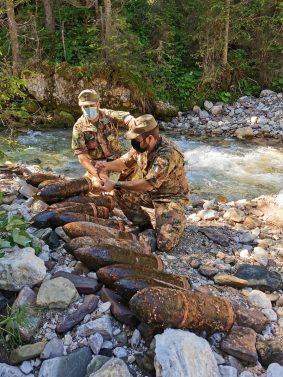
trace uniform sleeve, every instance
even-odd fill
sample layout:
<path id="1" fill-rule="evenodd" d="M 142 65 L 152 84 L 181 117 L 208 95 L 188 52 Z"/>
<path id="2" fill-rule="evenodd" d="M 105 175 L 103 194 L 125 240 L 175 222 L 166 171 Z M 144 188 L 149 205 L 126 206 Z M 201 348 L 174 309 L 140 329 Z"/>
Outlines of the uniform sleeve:
<path id="1" fill-rule="evenodd" d="M 127 167 L 127 168 L 131 168 L 137 161 L 137 153 L 132 147 L 128 152 L 119 158 Z"/>
<path id="2" fill-rule="evenodd" d="M 83 133 L 79 131 L 79 129 L 78 125 L 75 124 L 73 129 L 72 138 L 72 149 L 75 155 L 83 154 L 87 154 L 88 152 L 83 135 Z"/>
<path id="3" fill-rule="evenodd" d="M 111 110 L 107 109 L 100 109 L 100 112 L 111 119 L 117 122 L 118 125 L 123 125 L 127 128 L 130 129 L 131 127 L 131 125 L 135 118 L 128 112 Z"/>
<path id="4" fill-rule="evenodd" d="M 157 156 L 154 161 L 150 170 L 149 170 L 147 174 L 144 178 L 148 183 L 156 189 L 158 189 L 164 182 L 168 180 L 169 175 L 174 168 L 174 161 L 170 161 L 172 160 L 167 156 Z"/>

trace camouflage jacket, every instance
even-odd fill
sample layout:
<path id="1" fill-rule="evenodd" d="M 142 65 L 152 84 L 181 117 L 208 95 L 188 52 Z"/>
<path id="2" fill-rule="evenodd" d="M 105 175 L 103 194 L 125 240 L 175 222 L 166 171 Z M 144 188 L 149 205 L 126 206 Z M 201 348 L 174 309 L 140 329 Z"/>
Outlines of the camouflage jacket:
<path id="1" fill-rule="evenodd" d="M 184 157 L 178 146 L 173 142 L 164 137 L 161 137 L 154 150 L 150 152 L 138 153 L 131 147 L 131 150 L 120 158 L 125 164 L 129 168 L 136 164 L 138 172 L 137 177 L 141 179 L 144 179 L 155 188 L 150 193 L 151 198 L 155 200 L 166 199 L 188 199 L 187 195 L 189 191 L 189 187 L 184 166 Z"/>
<path id="2" fill-rule="evenodd" d="M 82 116 L 78 119 L 73 128 L 72 141 L 72 149 L 75 155 L 83 154 L 87 154 L 90 160 L 104 159 L 110 157 L 117 158 L 120 154 L 120 147 L 118 139 L 118 126 L 123 125 L 128 128 L 130 127 L 130 122 L 134 119 L 129 112 L 116 111 L 105 109 L 99 109 L 99 118 L 96 123 L 92 124 L 86 117 Z"/>

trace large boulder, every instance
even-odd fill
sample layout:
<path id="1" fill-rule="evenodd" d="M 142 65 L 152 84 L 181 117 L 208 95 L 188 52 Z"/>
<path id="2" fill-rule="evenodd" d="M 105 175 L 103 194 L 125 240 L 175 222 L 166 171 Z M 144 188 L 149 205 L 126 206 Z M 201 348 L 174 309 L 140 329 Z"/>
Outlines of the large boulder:
<path id="1" fill-rule="evenodd" d="M 156 101 L 154 105 L 155 105 L 155 113 L 158 119 L 165 120 L 163 121 L 168 121 L 177 116 L 178 114 L 178 109 L 174 106 L 169 103 L 167 103 L 160 101 Z"/>
<path id="2" fill-rule="evenodd" d="M 0 289 L 12 291 L 18 291 L 25 286 L 31 287 L 43 281 L 45 277 L 46 273 L 46 268 L 43 261 L 34 254 L 34 249 L 28 247 L 17 251 L 12 252 L 6 255 L 0 259 Z"/>
<path id="3" fill-rule="evenodd" d="M 156 343 L 155 354 L 155 361 L 156 377 L 220 377 L 220 375 L 216 360 L 210 347 L 208 342 L 204 339 L 188 331 L 170 329 L 166 329 L 163 334 L 155 336 Z"/>

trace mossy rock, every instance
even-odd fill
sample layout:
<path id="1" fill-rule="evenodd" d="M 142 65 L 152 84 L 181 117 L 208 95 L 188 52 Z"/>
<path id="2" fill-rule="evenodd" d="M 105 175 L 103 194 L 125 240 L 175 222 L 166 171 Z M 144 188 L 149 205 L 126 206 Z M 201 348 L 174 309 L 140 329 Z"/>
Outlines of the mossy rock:
<path id="1" fill-rule="evenodd" d="M 31 99 L 27 99 L 23 104 L 23 109 L 25 109 L 29 114 L 33 114 L 38 111 L 39 107 L 38 103 L 34 100 Z"/>
<path id="2" fill-rule="evenodd" d="M 57 127 L 62 128 L 60 127 L 72 128 L 75 122 L 75 119 L 73 115 L 65 111 L 61 111 L 59 112 L 54 114 L 54 118 L 53 116 L 48 122 L 48 125 L 52 127 Z"/>
<path id="3" fill-rule="evenodd" d="M 168 103 L 166 103 L 161 101 L 157 101 L 154 103 L 155 109 L 154 113 L 159 120 L 170 121 L 172 118 L 177 116 L 178 114 L 178 108 Z"/>

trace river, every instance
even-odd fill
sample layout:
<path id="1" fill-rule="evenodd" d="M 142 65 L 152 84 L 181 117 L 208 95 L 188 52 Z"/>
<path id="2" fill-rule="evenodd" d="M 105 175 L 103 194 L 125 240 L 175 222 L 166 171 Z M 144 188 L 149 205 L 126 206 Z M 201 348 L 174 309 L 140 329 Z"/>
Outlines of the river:
<path id="1" fill-rule="evenodd" d="M 191 184 L 191 192 L 194 197 L 213 198 L 219 195 L 225 195 L 230 201 L 244 198 L 250 199 L 261 195 L 278 192 L 283 186 L 283 149 L 269 146 L 265 146 L 233 140 L 209 141 L 192 140 L 183 136 L 174 136 L 169 136 L 176 141 L 184 153 L 188 178 Z M 71 130 L 53 130 L 51 131 L 30 131 L 17 137 L 17 145 L 10 146 L 0 141 L 0 148 L 10 161 L 34 164 L 39 164 L 44 168 L 50 168 L 54 171 L 75 177 L 83 175 L 84 171 L 70 149 L 71 139 Z M 125 140 L 120 138 L 125 147 Z"/>

